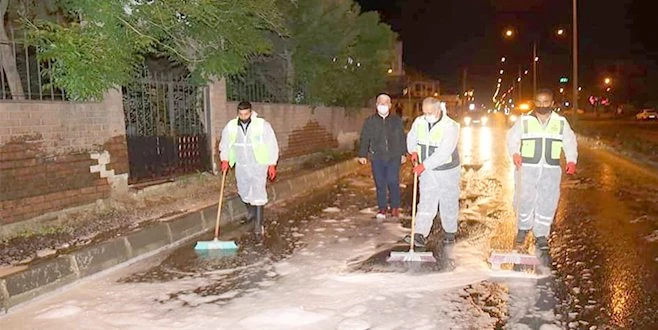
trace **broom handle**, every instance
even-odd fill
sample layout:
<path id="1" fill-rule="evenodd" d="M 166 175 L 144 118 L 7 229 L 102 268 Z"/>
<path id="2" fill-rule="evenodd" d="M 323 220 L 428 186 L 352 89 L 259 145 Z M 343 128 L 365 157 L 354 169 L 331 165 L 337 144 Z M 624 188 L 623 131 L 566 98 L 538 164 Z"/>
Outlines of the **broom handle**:
<path id="1" fill-rule="evenodd" d="M 416 208 L 417 197 L 416 199 L 417 193 L 417 187 L 418 175 L 414 172 L 413 194 L 412 199 L 412 216 L 411 227 L 410 252 L 414 252 L 415 234 L 415 225 L 416 214 L 417 206 Z"/>
<path id="2" fill-rule="evenodd" d="M 224 172 L 223 173 L 219 199 L 217 216 L 216 220 L 215 233 L 214 239 L 217 240 L 219 236 L 220 230 L 220 222 L 222 207 L 224 192 L 225 183 L 226 175 L 228 171 Z"/>

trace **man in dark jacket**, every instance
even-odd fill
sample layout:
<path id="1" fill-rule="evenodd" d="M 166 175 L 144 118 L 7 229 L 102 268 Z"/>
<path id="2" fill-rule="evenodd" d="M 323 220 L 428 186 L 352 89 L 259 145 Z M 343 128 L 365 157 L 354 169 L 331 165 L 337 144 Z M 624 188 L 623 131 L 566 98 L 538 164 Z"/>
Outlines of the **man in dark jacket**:
<path id="1" fill-rule="evenodd" d="M 367 164 L 368 155 L 371 161 L 372 170 L 376 187 L 378 207 L 377 219 L 385 219 L 388 208 L 387 197 L 390 198 L 391 215 L 395 218 L 399 217 L 400 199 L 399 177 L 400 167 L 406 160 L 405 156 L 406 150 L 406 141 L 401 118 L 396 114 L 390 114 L 391 100 L 387 94 L 379 94 L 376 100 L 377 113 L 367 118 L 363 125 L 360 138 L 359 162 L 363 165 Z"/>

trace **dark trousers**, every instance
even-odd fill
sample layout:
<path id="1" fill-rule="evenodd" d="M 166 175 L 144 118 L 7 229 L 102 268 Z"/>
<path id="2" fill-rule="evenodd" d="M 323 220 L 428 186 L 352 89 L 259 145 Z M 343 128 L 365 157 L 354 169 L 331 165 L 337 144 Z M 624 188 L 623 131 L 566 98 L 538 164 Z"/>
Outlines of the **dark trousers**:
<path id="1" fill-rule="evenodd" d="M 379 210 L 386 210 L 388 205 L 388 196 L 390 199 L 390 204 L 391 208 L 400 208 L 400 198 L 399 176 L 401 165 L 401 159 L 396 157 L 388 160 L 378 159 L 373 159 L 371 163 L 372 165 L 372 170 L 375 182 L 376 188 L 378 207 Z"/>

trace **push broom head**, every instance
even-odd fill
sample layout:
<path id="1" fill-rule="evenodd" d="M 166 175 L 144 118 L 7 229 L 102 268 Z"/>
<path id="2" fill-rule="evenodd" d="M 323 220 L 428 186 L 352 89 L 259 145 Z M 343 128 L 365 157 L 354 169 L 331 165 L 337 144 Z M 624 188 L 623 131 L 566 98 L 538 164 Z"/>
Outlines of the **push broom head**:
<path id="1" fill-rule="evenodd" d="M 198 241 L 194 249 L 198 251 L 209 250 L 236 250 L 239 248 L 234 241 L 223 241 L 215 239 L 211 241 Z"/>
<path id="2" fill-rule="evenodd" d="M 388 257 L 387 262 L 436 262 L 436 260 L 432 253 L 433 252 L 414 252 L 416 251 L 403 252 L 391 251 L 389 258 Z"/>
<path id="3" fill-rule="evenodd" d="M 514 252 L 503 252 L 495 251 L 490 254 L 489 261 L 494 269 L 499 268 L 501 264 L 510 264 L 521 265 L 536 266 L 541 264 L 540 260 L 534 255 L 520 253 Z"/>

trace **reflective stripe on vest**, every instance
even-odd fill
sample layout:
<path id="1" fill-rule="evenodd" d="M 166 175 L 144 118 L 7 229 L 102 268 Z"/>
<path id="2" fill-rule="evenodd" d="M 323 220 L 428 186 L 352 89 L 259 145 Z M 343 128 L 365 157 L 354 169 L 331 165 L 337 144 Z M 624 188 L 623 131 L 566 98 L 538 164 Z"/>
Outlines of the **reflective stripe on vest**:
<path id="1" fill-rule="evenodd" d="M 421 163 L 432 155 L 438 147 L 441 141 L 443 134 L 443 128 L 437 124 L 433 126 L 431 131 L 428 131 L 428 126 L 424 121 L 422 124 L 418 125 L 416 129 L 417 145 L 416 150 L 419 156 L 419 161 Z M 454 168 L 459 166 L 459 156 L 458 149 L 456 146 L 448 160 L 448 161 L 434 168 L 433 170 L 445 170 Z"/>
<path id="2" fill-rule="evenodd" d="M 265 120 L 261 118 L 253 118 L 247 129 L 247 135 L 251 137 L 250 141 L 241 145 L 252 146 L 253 148 L 255 158 L 258 163 L 264 165 L 268 165 L 269 161 L 269 152 L 266 145 L 263 141 L 264 126 Z M 228 158 L 230 166 L 233 166 L 236 162 L 237 157 L 235 148 L 237 139 L 238 130 L 240 129 L 237 117 L 229 122 L 229 156 Z"/>
<path id="3" fill-rule="evenodd" d="M 562 150 L 565 119 L 553 112 L 545 129 L 543 128 L 538 119 L 534 116 L 523 116 L 523 132 L 521 138 L 521 150 L 522 162 L 525 164 L 539 164 L 543 157 L 547 166 L 559 166 L 560 156 Z"/>

